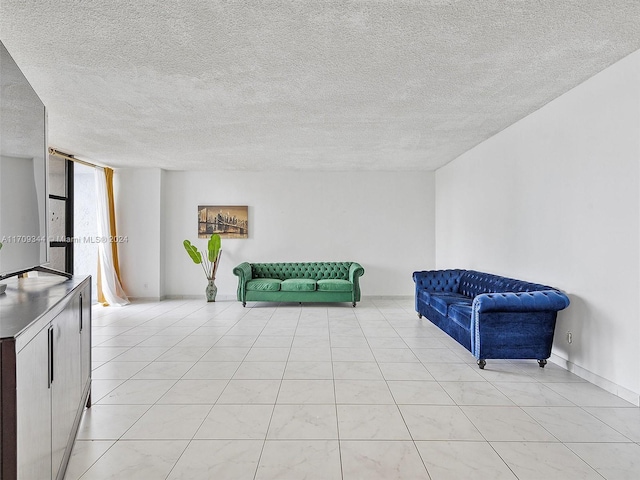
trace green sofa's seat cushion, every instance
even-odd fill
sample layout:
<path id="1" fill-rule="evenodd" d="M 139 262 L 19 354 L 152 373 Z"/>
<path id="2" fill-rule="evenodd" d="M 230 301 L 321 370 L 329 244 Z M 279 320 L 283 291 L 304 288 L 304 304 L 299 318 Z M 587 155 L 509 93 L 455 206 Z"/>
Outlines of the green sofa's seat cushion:
<path id="1" fill-rule="evenodd" d="M 282 281 L 280 279 L 272 278 L 258 278 L 247 281 L 246 286 L 246 291 L 280 291 Z"/>
<path id="2" fill-rule="evenodd" d="M 316 280 L 312 279 L 300 278 L 294 278 L 290 279 L 283 280 L 280 286 L 281 291 L 288 291 L 292 292 L 301 291 L 316 291 Z"/>
<path id="3" fill-rule="evenodd" d="M 317 290 L 320 291 L 350 292 L 353 291 L 353 283 L 347 280 L 337 279 L 323 279 L 317 281 Z"/>

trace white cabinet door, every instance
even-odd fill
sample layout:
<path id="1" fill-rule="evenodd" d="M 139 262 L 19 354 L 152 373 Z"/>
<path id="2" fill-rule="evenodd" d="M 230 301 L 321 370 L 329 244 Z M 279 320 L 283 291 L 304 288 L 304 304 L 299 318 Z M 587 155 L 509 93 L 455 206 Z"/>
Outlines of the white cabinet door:
<path id="1" fill-rule="evenodd" d="M 51 457 L 51 399 L 49 377 L 52 330 L 48 327 L 41 330 L 17 355 L 16 360 L 17 437 L 17 452 L 18 480 L 50 479 L 52 470 Z"/>
<path id="2" fill-rule="evenodd" d="M 52 478 L 56 479 L 64 458 L 66 448 L 72 440 L 73 426 L 81 396 L 80 330 L 80 305 L 79 296 L 75 295 L 60 314 L 51 321 L 54 336 L 53 341 L 54 348 L 53 352 L 52 401 L 51 409 L 52 421 L 52 434 L 51 438 L 52 458 Z"/>
<path id="3" fill-rule="evenodd" d="M 92 303 L 91 290 L 91 283 L 89 282 L 87 286 L 83 290 L 80 295 L 81 309 L 80 307 L 81 321 L 81 353 L 81 376 L 82 392 L 84 392 L 90 380 L 91 370 L 91 333 L 92 328 L 91 319 L 91 307 Z"/>

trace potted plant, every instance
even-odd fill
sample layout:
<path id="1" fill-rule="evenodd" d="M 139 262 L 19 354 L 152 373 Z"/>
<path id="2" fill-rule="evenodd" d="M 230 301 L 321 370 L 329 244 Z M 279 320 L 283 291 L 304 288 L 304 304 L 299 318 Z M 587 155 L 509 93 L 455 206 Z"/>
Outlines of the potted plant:
<path id="1" fill-rule="evenodd" d="M 195 264 L 200 264 L 208 280 L 208 284 L 206 288 L 206 297 L 208 302 L 215 302 L 215 298 L 217 293 L 217 288 L 215 284 L 215 279 L 218 266 L 222 251 L 221 248 L 221 239 L 219 234 L 212 234 L 207 245 L 207 254 L 203 255 L 189 240 L 184 240 L 183 244 L 188 254 Z"/>

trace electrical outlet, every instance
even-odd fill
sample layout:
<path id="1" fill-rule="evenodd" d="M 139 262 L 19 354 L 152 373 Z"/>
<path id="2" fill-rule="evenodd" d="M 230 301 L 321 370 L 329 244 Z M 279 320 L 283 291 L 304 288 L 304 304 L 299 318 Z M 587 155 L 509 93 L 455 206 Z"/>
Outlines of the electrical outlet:
<path id="1" fill-rule="evenodd" d="M 566 335 L 566 339 L 568 344 L 572 344 L 573 339 L 572 338 L 572 332 L 570 331 L 568 331 Z"/>

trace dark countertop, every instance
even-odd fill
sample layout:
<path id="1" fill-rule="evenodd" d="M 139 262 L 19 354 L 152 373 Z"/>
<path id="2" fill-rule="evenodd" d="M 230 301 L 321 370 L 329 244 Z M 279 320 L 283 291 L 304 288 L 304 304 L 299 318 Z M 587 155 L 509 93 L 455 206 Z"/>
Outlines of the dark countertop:
<path id="1" fill-rule="evenodd" d="M 52 275 L 27 278 L 10 278 L 0 282 L 7 284 L 6 293 L 0 295 L 0 339 L 14 338 L 27 327 L 63 300 L 66 295 L 77 287 L 88 277 L 78 276 L 68 280 L 64 277 Z"/>

